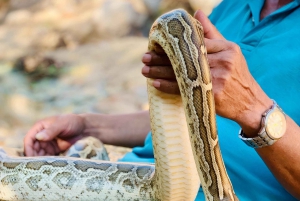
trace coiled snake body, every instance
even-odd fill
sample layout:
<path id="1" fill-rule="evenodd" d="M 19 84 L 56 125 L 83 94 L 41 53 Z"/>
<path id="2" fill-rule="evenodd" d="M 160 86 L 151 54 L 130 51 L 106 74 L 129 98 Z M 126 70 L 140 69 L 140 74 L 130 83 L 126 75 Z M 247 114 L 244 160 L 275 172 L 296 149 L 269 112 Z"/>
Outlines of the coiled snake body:
<path id="1" fill-rule="evenodd" d="M 171 61 L 180 87 L 181 96 L 166 94 L 158 91 L 150 85 L 152 80 L 148 80 L 148 92 L 150 104 L 151 127 L 152 127 L 154 151 L 156 163 L 152 164 L 122 163 L 81 159 L 66 157 L 19 157 L 6 154 L 3 149 L 0 149 L 0 199 L 7 200 L 136 200 L 194 200 L 199 188 L 200 180 L 207 200 L 237 200 L 223 163 L 219 148 L 215 119 L 215 113 L 211 81 L 204 43 L 202 25 L 183 10 L 175 10 L 158 18 L 151 28 L 149 39 L 149 50 L 155 50 L 157 46 L 161 46 L 167 54 Z"/>

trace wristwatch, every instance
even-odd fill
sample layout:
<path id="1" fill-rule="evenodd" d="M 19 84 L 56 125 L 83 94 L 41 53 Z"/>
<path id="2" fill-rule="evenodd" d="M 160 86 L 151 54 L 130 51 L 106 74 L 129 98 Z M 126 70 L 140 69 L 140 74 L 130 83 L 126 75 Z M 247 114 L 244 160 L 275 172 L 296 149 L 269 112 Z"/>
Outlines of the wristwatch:
<path id="1" fill-rule="evenodd" d="M 246 138 L 242 128 L 239 133 L 239 138 L 243 141 L 249 146 L 255 148 L 259 148 L 272 145 L 273 144 L 283 136 L 286 130 L 286 118 L 284 113 L 274 100 L 273 99 L 273 104 L 271 108 L 265 112 L 262 116 L 261 124 L 261 128 L 259 132 L 257 137 L 251 138 Z"/>

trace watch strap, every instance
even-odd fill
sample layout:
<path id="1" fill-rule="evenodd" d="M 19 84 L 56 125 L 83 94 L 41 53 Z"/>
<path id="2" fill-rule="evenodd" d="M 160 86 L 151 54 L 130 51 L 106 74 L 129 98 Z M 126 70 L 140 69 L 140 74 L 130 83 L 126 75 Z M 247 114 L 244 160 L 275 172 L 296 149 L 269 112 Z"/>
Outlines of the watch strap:
<path id="1" fill-rule="evenodd" d="M 271 108 L 266 111 L 262 116 L 261 124 L 262 128 L 261 129 L 258 133 L 258 136 L 251 138 L 246 137 L 245 134 L 242 129 L 240 129 L 239 136 L 240 139 L 249 146 L 253 148 L 260 148 L 274 144 L 278 139 L 275 139 L 269 136 L 266 130 L 266 116 L 271 112 L 278 109 L 278 110 L 284 114 L 284 113 L 281 108 L 277 105 L 277 104 L 273 99 L 273 104 Z"/>
<path id="2" fill-rule="evenodd" d="M 251 147 L 257 149 L 255 148 L 260 148 L 274 144 L 277 140 L 275 140 L 269 137 L 266 132 L 263 132 L 261 133 L 257 136 L 253 138 L 246 138 L 242 129 L 240 129 L 239 136 L 240 139 L 246 144 Z"/>

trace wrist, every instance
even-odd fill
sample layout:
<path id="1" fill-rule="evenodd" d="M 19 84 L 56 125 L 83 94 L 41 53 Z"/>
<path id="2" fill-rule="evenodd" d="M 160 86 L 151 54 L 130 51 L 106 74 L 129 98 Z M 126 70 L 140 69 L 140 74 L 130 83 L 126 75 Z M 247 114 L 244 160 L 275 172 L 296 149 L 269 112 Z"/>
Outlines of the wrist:
<path id="1" fill-rule="evenodd" d="M 273 102 L 269 97 L 265 98 L 266 99 L 256 101 L 255 104 L 254 104 L 250 107 L 251 109 L 244 112 L 239 115 L 239 119 L 235 121 L 240 125 L 244 133 L 245 137 L 252 138 L 258 136 L 258 134 L 261 128 L 261 124 L 262 118 L 264 113 L 272 107 L 273 103 Z"/>
<path id="2" fill-rule="evenodd" d="M 85 136 L 89 136 L 87 131 L 90 129 L 88 128 L 92 126 L 91 125 L 88 120 L 89 120 L 89 115 L 91 114 L 85 113 L 81 114 L 78 114 L 78 117 L 82 119 L 83 125 L 83 135 Z"/>
<path id="3" fill-rule="evenodd" d="M 82 118 L 84 126 L 84 130 L 83 135 L 86 136 L 93 136 L 99 139 L 105 144 L 111 144 L 109 137 L 112 135 L 106 133 L 114 133 L 113 131 L 109 131 L 113 129 L 113 125 L 108 125 L 110 121 L 108 120 L 110 116 L 111 115 L 99 114 L 88 113 L 85 113 L 77 115 Z"/>
<path id="4" fill-rule="evenodd" d="M 260 130 L 258 131 L 256 136 L 252 136 L 250 137 L 246 135 L 245 134 L 243 130 L 240 130 L 239 137 L 242 140 L 249 146 L 253 148 L 260 148 L 273 145 L 276 142 L 281 138 L 282 138 L 285 133 L 286 129 L 286 118 L 284 113 L 278 104 L 273 100 L 273 105 L 262 115 L 261 126 Z"/>

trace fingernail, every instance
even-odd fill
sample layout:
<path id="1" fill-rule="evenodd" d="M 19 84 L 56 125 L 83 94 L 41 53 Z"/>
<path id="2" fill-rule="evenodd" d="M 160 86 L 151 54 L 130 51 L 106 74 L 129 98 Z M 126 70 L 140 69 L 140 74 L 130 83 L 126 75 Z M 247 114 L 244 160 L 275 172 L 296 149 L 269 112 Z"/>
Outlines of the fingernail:
<path id="1" fill-rule="evenodd" d="M 159 88 L 160 86 L 160 82 L 158 81 L 153 81 L 153 83 L 152 83 L 154 87 Z"/>
<path id="2" fill-rule="evenodd" d="M 143 62 L 150 62 L 151 60 L 151 55 L 149 54 L 144 54 L 143 58 L 142 59 Z"/>
<path id="3" fill-rule="evenodd" d="M 148 66 L 144 66 L 142 69 L 142 73 L 144 74 L 148 74 L 150 71 L 150 67 Z"/>
<path id="4" fill-rule="evenodd" d="M 44 131 L 40 131 L 42 132 L 37 133 L 35 137 L 36 137 L 37 140 L 45 140 L 47 136 L 45 132 Z"/>

